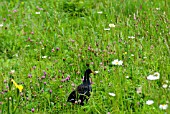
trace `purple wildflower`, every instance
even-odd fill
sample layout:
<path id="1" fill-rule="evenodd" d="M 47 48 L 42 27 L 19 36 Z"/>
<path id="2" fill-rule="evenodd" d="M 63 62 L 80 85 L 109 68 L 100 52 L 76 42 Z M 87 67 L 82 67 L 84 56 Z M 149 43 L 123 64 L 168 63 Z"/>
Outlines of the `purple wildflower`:
<path id="1" fill-rule="evenodd" d="M 61 82 L 65 82 L 66 80 L 67 79 L 62 79 Z"/>
<path id="2" fill-rule="evenodd" d="M 7 83 L 7 80 L 4 80 L 4 83 Z"/>
<path id="3" fill-rule="evenodd" d="M 59 48 L 58 46 L 56 49 L 57 51 L 61 49 Z"/>
<path id="4" fill-rule="evenodd" d="M 33 112 L 36 110 L 33 108 L 30 110 Z"/>
<path id="5" fill-rule="evenodd" d="M 34 33 L 32 30 L 31 34 L 33 35 Z"/>
<path id="6" fill-rule="evenodd" d="M 28 78 L 32 78 L 32 75 L 30 74 L 28 74 Z"/>
<path id="7" fill-rule="evenodd" d="M 52 51 L 53 52 L 56 50 L 53 48 Z"/>
<path id="8" fill-rule="evenodd" d="M 33 69 L 36 69 L 36 66 L 33 66 Z"/>
<path id="9" fill-rule="evenodd" d="M 67 81 L 70 80 L 70 76 L 69 74 L 66 78 Z"/>
<path id="10" fill-rule="evenodd" d="M 46 76 L 42 76 L 41 79 L 45 79 Z"/>
<path id="11" fill-rule="evenodd" d="M 44 71 L 44 75 L 45 77 L 47 73 Z"/>
<path id="12" fill-rule="evenodd" d="M 74 87 L 76 85 L 73 83 L 70 85 Z"/>
<path id="13" fill-rule="evenodd" d="M 3 21 L 6 21 L 6 18 L 3 18 Z"/>
<path id="14" fill-rule="evenodd" d="M 17 10 L 13 10 L 14 13 L 18 11 Z"/>
<path id="15" fill-rule="evenodd" d="M 91 47 L 89 45 L 88 50 L 91 50 Z"/>

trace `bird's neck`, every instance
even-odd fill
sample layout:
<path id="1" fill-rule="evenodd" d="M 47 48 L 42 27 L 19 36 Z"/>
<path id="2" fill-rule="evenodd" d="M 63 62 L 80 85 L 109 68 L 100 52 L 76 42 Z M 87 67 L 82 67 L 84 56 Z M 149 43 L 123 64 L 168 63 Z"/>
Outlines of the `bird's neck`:
<path id="1" fill-rule="evenodd" d="M 84 75 L 84 79 L 83 83 L 86 84 L 90 84 L 89 75 L 90 74 L 86 73 Z"/>

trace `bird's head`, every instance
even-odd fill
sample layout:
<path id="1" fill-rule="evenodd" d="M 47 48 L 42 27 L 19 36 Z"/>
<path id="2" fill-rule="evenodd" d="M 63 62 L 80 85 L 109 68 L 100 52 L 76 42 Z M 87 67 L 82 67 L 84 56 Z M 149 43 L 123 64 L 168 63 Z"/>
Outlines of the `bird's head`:
<path id="1" fill-rule="evenodd" d="M 94 73 L 91 69 L 87 69 L 85 72 L 85 74 L 87 74 L 90 75 L 88 74 Z"/>

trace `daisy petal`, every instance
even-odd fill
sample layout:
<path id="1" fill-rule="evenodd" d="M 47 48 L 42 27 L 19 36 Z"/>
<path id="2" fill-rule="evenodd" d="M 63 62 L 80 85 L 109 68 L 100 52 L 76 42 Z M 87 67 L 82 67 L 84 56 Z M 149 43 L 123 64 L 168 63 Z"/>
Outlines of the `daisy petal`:
<path id="1" fill-rule="evenodd" d="M 114 96 L 116 96 L 115 93 L 109 93 L 109 95 Z"/>

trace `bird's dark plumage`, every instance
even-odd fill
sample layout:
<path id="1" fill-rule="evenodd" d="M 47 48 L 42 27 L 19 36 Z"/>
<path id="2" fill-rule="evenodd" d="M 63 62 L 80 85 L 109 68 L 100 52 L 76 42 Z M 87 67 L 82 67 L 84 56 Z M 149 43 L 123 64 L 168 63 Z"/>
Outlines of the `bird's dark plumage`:
<path id="1" fill-rule="evenodd" d="M 72 92 L 69 96 L 67 102 L 70 102 L 75 103 L 77 100 L 77 102 L 80 101 L 79 103 L 80 105 L 84 105 L 84 100 L 86 100 L 86 102 L 87 102 L 90 96 L 90 91 L 91 93 L 92 89 L 89 77 L 90 73 L 94 73 L 89 69 L 88 69 L 85 71 L 83 83 L 77 87 L 77 89 L 73 91 Z"/>

